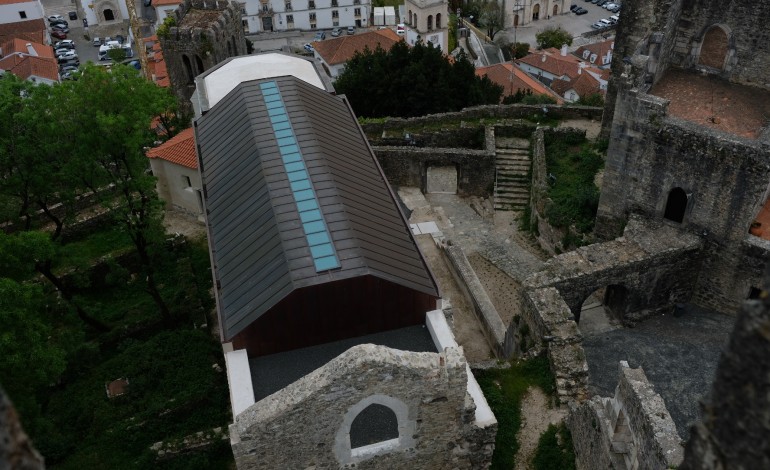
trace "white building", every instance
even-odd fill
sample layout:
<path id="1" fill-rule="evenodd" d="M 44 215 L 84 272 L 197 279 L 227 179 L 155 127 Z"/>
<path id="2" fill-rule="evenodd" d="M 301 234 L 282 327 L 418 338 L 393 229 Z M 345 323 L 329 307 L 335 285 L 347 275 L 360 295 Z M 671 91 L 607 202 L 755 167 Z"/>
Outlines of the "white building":
<path id="1" fill-rule="evenodd" d="M 264 31 L 280 31 L 297 29 L 302 30 L 326 30 L 336 27 L 368 27 L 369 16 L 371 12 L 371 0 L 245 0 L 242 4 L 243 23 L 247 34 L 251 34 Z"/>
<path id="2" fill-rule="evenodd" d="M 448 53 L 448 23 L 449 19 L 448 12 L 448 2 L 445 0 L 405 0 L 405 8 L 407 12 L 406 24 L 408 25 L 406 32 L 406 42 L 411 45 L 421 41 L 424 43 L 430 42 L 435 46 L 440 48 L 444 53 Z"/>
<path id="3" fill-rule="evenodd" d="M 182 0 L 152 0 L 152 5 L 155 9 L 156 13 L 156 17 L 155 26 L 157 28 L 162 24 L 166 17 L 173 15 L 173 11 L 182 3 Z"/>
<path id="4" fill-rule="evenodd" d="M 541 19 L 547 19 L 553 16 L 570 13 L 569 8 L 572 2 L 565 0 L 509 0 L 502 3 L 505 10 L 504 27 L 509 28 L 524 25 L 530 25 L 534 24 Z"/>
<path id="5" fill-rule="evenodd" d="M 79 0 L 81 5 L 81 9 L 89 26 L 97 25 L 114 24 L 129 20 L 129 15 L 125 0 Z"/>
<path id="6" fill-rule="evenodd" d="M 44 12 L 40 0 L 2 0 L 0 3 L 0 24 L 5 24 L 37 19 L 43 18 Z"/>

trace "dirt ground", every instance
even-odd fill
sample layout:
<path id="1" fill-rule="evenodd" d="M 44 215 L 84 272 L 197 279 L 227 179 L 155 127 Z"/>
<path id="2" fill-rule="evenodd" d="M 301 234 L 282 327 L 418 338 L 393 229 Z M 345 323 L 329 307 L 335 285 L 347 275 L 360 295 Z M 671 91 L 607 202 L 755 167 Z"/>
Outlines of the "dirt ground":
<path id="1" fill-rule="evenodd" d="M 530 387 L 523 399 L 521 404 L 522 426 L 518 433 L 517 438 L 520 444 L 519 450 L 516 456 L 514 469 L 525 469 L 530 468 L 529 463 L 533 457 L 540 437 L 550 424 L 556 424 L 560 422 L 566 417 L 567 411 L 565 407 L 555 408 L 549 408 L 548 398 L 539 387 Z"/>
<path id="2" fill-rule="evenodd" d="M 171 234 L 178 233 L 183 235 L 191 240 L 197 240 L 206 237 L 206 229 L 205 224 L 193 216 L 179 211 L 171 210 L 166 210 L 164 217 L 164 223 L 167 233 Z"/>

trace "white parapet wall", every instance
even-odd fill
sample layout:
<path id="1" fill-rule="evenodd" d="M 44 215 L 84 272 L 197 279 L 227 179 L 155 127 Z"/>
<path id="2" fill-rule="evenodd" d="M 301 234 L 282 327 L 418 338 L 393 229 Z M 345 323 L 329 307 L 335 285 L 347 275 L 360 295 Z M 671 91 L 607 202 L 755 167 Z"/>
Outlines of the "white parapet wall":
<path id="1" fill-rule="evenodd" d="M 459 347 L 448 324 L 442 310 L 435 310 L 426 313 L 426 325 L 430 333 L 436 347 L 439 351 L 443 351 L 449 347 Z M 487 402 L 477 382 L 468 365 L 466 363 L 468 380 L 467 383 L 467 390 L 476 405 L 475 416 L 475 424 L 479 427 L 483 428 L 497 423 L 496 419 Z"/>
<path id="2" fill-rule="evenodd" d="M 236 350 L 232 350 L 232 343 L 224 343 L 223 347 L 226 365 L 228 382 L 229 386 L 233 418 L 255 403 L 254 393 L 248 356 L 246 349 Z"/>

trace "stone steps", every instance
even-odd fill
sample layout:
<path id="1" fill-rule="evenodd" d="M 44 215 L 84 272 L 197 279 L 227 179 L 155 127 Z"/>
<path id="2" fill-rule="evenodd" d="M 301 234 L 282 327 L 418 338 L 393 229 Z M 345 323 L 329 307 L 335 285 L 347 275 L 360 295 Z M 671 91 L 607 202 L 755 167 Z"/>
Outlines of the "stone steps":
<path id="1" fill-rule="evenodd" d="M 523 210 L 529 202 L 529 176 L 530 162 L 528 141 L 519 138 L 517 147 L 501 148 L 496 149 L 496 175 L 494 199 L 494 210 L 515 211 Z"/>

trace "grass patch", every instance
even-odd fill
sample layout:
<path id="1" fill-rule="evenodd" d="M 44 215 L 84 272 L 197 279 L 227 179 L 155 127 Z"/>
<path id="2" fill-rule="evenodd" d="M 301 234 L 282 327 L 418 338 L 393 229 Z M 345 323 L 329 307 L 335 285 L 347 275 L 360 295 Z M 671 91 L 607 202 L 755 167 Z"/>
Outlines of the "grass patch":
<path id="1" fill-rule="evenodd" d="M 548 196 L 552 202 L 545 211 L 545 215 L 551 225 L 560 228 L 569 228 L 574 226 L 578 233 L 585 234 L 593 230 L 599 199 L 600 192 L 594 181 L 595 176 L 605 163 L 596 146 L 574 137 L 566 138 L 562 136 L 549 136 L 546 140 L 546 164 L 548 173 L 554 176 L 548 191 Z"/>
<path id="2" fill-rule="evenodd" d="M 131 250 L 133 246 L 131 239 L 124 231 L 112 230 L 105 230 L 92 233 L 78 240 L 63 244 L 58 252 L 57 269 L 64 270 L 71 268 L 85 266 L 105 255 L 118 252 L 123 252 Z"/>
<path id="3" fill-rule="evenodd" d="M 514 459 L 520 445 L 516 438 L 517 433 L 521 426 L 521 402 L 526 391 L 531 385 L 541 388 L 550 398 L 555 392 L 555 381 L 546 357 L 538 357 L 533 359 L 513 364 L 509 369 L 492 369 L 474 372 L 476 377 L 492 410 L 498 421 L 498 428 L 494 453 L 492 459 L 491 469 L 504 470 L 512 469 L 514 465 Z"/>
<path id="4" fill-rule="evenodd" d="M 564 470 L 575 470 L 576 467 L 575 458 L 571 434 L 564 423 L 560 423 L 556 425 L 551 424 L 545 432 L 541 435 L 532 463 L 533 470 L 551 470 L 555 469 Z"/>

